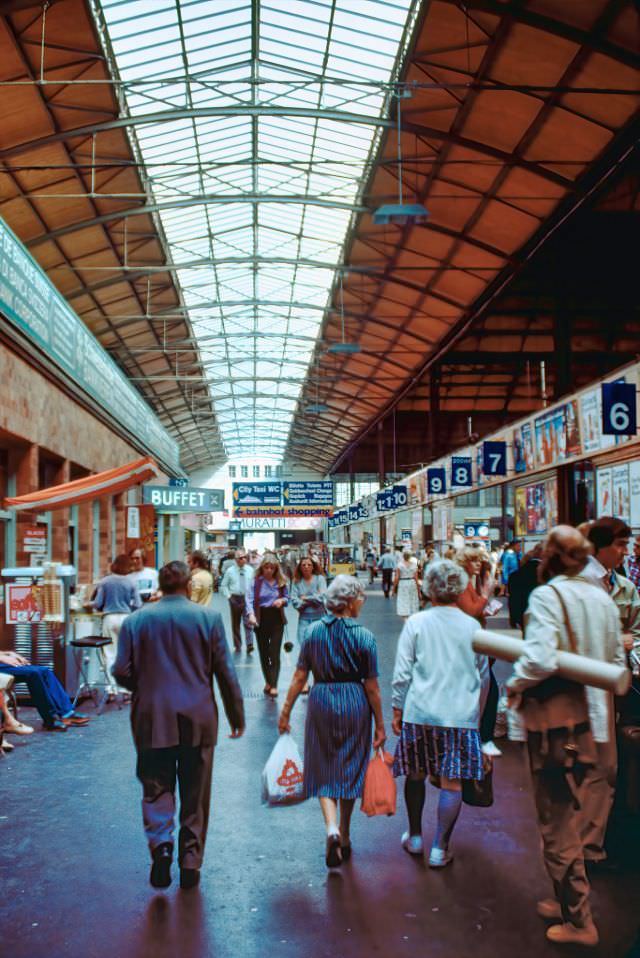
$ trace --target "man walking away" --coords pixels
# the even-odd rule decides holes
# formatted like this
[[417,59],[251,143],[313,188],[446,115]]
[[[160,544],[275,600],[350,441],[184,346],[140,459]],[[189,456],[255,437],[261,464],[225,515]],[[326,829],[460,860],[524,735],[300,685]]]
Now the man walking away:
[[152,857],[150,884],[159,889],[171,884],[176,778],[180,794],[178,854],[181,889],[195,888],[199,881],[208,824],[213,756],[217,737],[218,713],[212,683],[215,674],[233,739],[242,736],[245,727],[242,695],[230,655],[220,614],[190,601],[190,571],[186,563],[174,561],[160,569],[159,584],[163,597],[127,618],[120,632],[119,649],[113,672],[117,682],[132,692],[131,724],[137,755],[137,775],[143,786],[142,806],[144,827]]
[[382,587],[385,599],[388,599],[391,591],[393,576],[396,565],[395,560],[388,547],[385,547],[383,554],[380,559],[378,566],[382,573]]
[[597,945],[599,936],[592,919],[583,845],[587,813],[586,806],[592,779],[599,777],[599,750],[611,739],[613,696],[605,691],[557,678],[557,651],[570,651],[597,660],[624,665],[625,659],[617,610],[605,592],[583,575],[591,546],[578,530],[560,525],[549,533],[540,565],[540,580],[545,583],[532,592],[529,601],[523,649],[507,687],[511,707],[522,704],[521,713],[526,729],[526,737],[545,866],[553,883],[555,898],[538,902],[538,915],[555,922],[547,931],[547,939],[558,944]]
[[238,549],[235,553],[234,561],[225,570],[220,586],[220,592],[229,602],[234,650],[240,653],[242,646],[240,623],[244,621],[246,649],[248,655],[254,651],[253,628],[247,624],[246,605],[246,591],[253,581],[255,573],[248,561],[246,552],[242,549]]

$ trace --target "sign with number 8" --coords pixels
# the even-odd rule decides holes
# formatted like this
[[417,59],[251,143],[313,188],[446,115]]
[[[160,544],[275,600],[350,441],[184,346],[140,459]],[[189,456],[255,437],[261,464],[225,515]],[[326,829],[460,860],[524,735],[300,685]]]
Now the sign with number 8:
[[470,457],[464,457],[454,456],[451,460],[451,487],[464,487],[472,485],[472,463]]

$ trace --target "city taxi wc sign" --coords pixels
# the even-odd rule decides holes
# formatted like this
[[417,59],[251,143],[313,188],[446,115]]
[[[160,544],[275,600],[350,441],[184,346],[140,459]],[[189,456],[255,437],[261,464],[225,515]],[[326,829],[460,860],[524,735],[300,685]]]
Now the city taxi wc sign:
[[224,490],[205,488],[168,486],[160,485],[143,485],[143,503],[153,505],[157,513],[187,513],[204,514],[212,512],[221,512],[224,508]]

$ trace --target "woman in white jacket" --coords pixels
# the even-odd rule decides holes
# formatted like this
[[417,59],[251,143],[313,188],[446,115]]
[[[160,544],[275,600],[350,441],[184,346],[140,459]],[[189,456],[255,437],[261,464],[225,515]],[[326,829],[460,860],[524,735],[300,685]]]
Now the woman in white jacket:
[[411,855],[423,854],[422,821],[427,775],[439,777],[441,785],[436,832],[429,856],[429,867],[443,867],[450,862],[449,843],[462,803],[462,779],[482,780],[484,775],[479,726],[489,675],[487,658],[473,652],[472,640],[479,624],[455,605],[467,585],[468,577],[457,563],[445,560],[432,565],[427,575],[427,587],[433,608],[409,617],[399,640],[392,686],[393,730],[400,738],[395,751],[394,775],[406,775],[405,795],[410,829],[402,836],[402,845]]

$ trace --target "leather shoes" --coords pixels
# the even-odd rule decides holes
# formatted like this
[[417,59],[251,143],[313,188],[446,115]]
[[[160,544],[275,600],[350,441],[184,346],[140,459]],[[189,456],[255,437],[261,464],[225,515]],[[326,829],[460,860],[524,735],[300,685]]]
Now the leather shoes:
[[189,890],[197,887],[200,881],[200,869],[180,868],[180,869],[180,888],[184,890]]
[[53,719],[50,723],[46,723],[44,726],[45,730],[53,732],[66,732],[68,729],[68,725],[58,719]]
[[170,886],[171,882],[171,875],[170,873],[173,855],[173,845],[169,843],[162,843],[153,849],[152,856],[153,861],[150,873],[150,884],[156,888],[165,888]]
[[89,716],[79,713],[74,713],[71,715],[66,717],[62,717],[61,720],[65,725],[70,726],[84,726],[89,724]]
[[248,645],[246,650],[247,654],[252,654],[254,651],[254,646],[252,645]]

